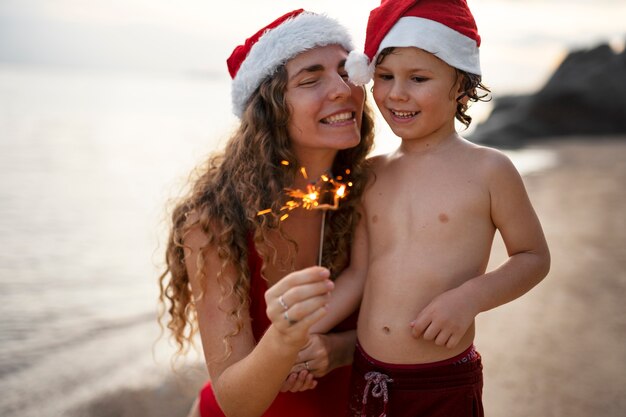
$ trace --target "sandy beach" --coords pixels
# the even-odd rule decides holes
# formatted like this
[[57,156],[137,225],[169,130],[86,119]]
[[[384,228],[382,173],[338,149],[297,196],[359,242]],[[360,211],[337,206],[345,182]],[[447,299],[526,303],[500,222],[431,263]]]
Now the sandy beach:
[[[525,181],[530,197],[542,223],[552,253],[552,268],[547,278],[524,297],[478,317],[476,343],[483,356],[485,381],[484,396],[486,415],[498,417],[559,416],[578,417],[599,416],[622,417],[626,411],[626,313],[624,302],[626,295],[626,142],[625,138],[603,139],[586,137],[544,142],[533,147],[555,150],[559,163],[551,169],[526,176]],[[499,239],[492,255],[492,264],[498,264],[505,254]]]
[[[543,225],[552,252],[552,268],[547,278],[529,293],[512,303],[478,316],[476,344],[483,357],[485,382],[484,399],[486,415],[492,417],[587,417],[591,416],[622,417],[626,409],[626,310],[622,301],[626,296],[626,164],[626,138],[572,138],[541,142],[532,148],[555,151],[558,161],[554,167],[525,176],[527,189]],[[118,415],[173,416],[183,417],[205,372],[196,368],[191,377],[181,374],[177,377],[170,376],[167,383],[155,390],[143,389],[123,393],[127,409],[111,414],[106,412],[105,400],[83,415],[98,416]],[[494,247],[491,265],[498,265],[505,255],[499,236]]]

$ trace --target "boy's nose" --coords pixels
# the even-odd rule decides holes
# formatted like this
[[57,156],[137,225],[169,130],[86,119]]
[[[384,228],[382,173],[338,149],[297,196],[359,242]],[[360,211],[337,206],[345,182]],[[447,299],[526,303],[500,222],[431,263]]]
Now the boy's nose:
[[407,96],[406,92],[402,84],[398,82],[394,82],[389,92],[389,98],[395,100],[406,100]]

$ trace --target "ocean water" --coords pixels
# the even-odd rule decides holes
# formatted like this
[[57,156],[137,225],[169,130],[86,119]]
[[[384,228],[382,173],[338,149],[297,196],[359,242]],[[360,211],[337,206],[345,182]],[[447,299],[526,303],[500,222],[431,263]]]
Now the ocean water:
[[[181,415],[203,375],[199,354],[192,355],[187,363],[196,373],[183,379],[197,382],[182,386],[173,379],[169,361],[174,349],[163,339],[156,343],[160,332],[156,322],[157,282],[162,258],[167,200],[178,195],[189,171],[211,151],[221,146],[235,120],[229,110],[229,82],[223,79],[169,78],[3,65],[0,69],[0,388],[0,416],[62,416]],[[550,153],[519,151],[511,156],[523,172],[541,168],[554,162]],[[397,141],[379,122],[379,153],[393,148]]]
[[221,105],[227,103],[228,83],[189,78],[172,79],[5,66],[0,67],[0,393],[0,416],[67,415],[68,410],[87,406],[99,397],[120,387],[162,385],[170,369],[171,346],[163,342],[154,345],[160,332],[156,322],[157,278],[161,264],[165,209],[168,197],[176,196],[189,170],[215,146],[232,121]]

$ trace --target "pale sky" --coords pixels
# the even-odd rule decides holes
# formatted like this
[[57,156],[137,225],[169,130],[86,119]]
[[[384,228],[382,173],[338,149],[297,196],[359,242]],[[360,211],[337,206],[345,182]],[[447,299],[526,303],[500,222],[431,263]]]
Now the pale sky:
[[[340,1],[332,0],[236,0],[221,3],[218,10],[207,0],[32,0],[0,0],[0,62],[10,62],[139,71],[170,72],[192,71],[227,76],[225,61],[234,47],[261,27],[287,11],[300,7],[337,18],[350,29],[358,49],[362,49],[365,27],[370,10],[379,4],[379,0]],[[483,40],[481,55],[484,77],[495,88],[513,91],[535,88],[542,84],[570,48],[588,47],[607,40],[620,45],[626,37],[626,2],[621,0],[469,0]]]

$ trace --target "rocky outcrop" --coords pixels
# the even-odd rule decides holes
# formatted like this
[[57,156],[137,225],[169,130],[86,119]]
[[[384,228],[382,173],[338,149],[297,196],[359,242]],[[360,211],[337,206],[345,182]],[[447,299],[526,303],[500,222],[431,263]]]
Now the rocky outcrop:
[[506,147],[517,147],[543,138],[576,135],[613,135],[626,133],[626,51],[616,53],[607,43],[590,50],[582,50],[571,52],[562,63],[542,89],[535,94],[520,96],[507,96],[495,99],[493,112],[484,123],[478,125],[469,139],[475,142],[493,146]]

